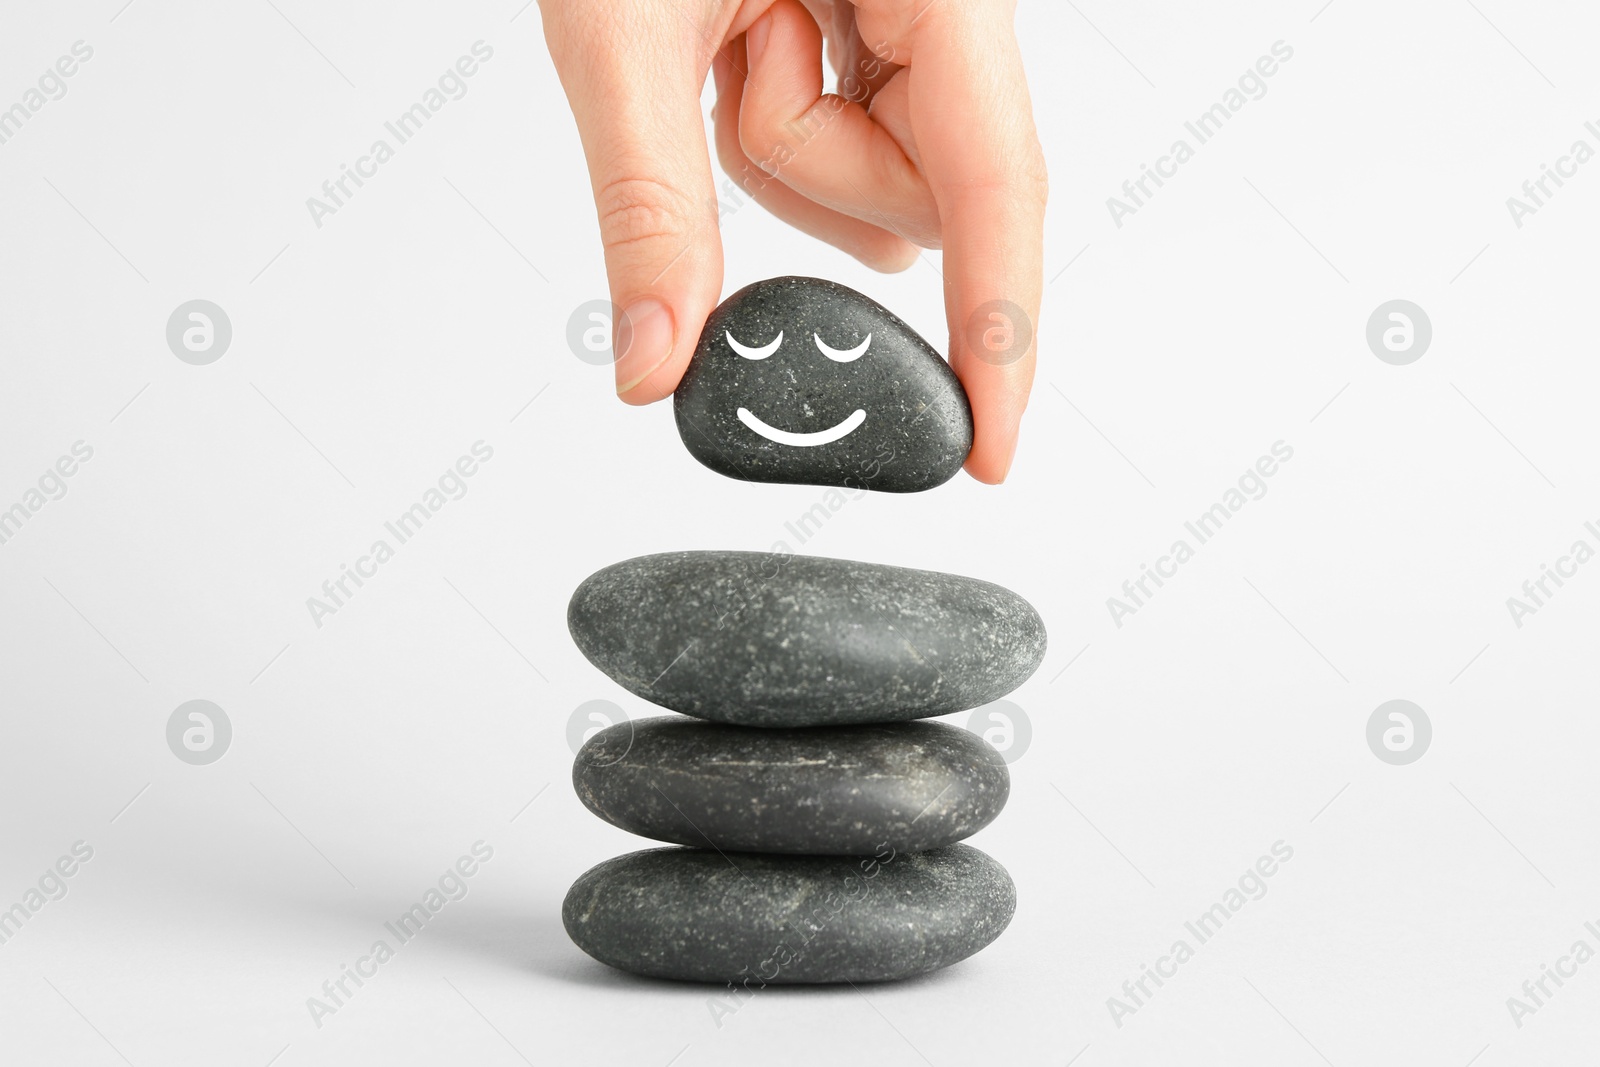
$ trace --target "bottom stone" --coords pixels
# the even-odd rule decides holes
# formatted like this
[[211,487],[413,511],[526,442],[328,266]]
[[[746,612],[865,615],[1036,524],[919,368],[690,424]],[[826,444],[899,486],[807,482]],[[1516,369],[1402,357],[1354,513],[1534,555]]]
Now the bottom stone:
[[1003,866],[972,846],[957,844],[926,852],[896,854],[887,846],[869,858],[729,853],[687,848],[650,849],[611,859],[590,869],[573,884],[563,904],[563,923],[575,944],[595,959],[622,970],[651,977],[749,985],[884,981],[904,978],[949,966],[985,948],[1007,927],[1015,908],[1015,887]]

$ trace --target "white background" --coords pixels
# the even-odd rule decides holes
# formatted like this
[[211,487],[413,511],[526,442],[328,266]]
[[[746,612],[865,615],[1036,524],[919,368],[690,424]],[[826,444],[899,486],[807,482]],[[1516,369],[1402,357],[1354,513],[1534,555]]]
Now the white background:
[[[764,992],[716,1026],[701,987],[652,984],[607,971],[569,943],[558,920],[564,890],[590,864],[645,844],[590,817],[569,790],[568,715],[590,698],[650,712],[584,662],[564,632],[570,590],[605,563],[668,548],[768,548],[823,490],[734,483],[700,468],[679,445],[667,405],[634,411],[564,341],[572,309],[606,294],[586,175],[534,9],[509,4],[105,3],[8,5],[0,45],[0,106],[10,106],[78,39],[95,55],[0,153],[0,508],[12,505],[79,439],[95,455],[0,551],[0,907],[16,902],[76,840],[95,854],[0,952],[0,1061],[23,1064],[617,1063],[698,1065],[856,1058],[881,1063],[1565,1064],[1593,1059],[1600,962],[1588,964],[1518,1029],[1505,1002],[1600,919],[1594,648],[1600,564],[1585,568],[1518,629],[1505,602],[1599,518],[1593,320],[1600,163],[1588,165],[1519,229],[1504,202],[1600,118],[1594,18],[1574,4],[1470,2],[1025,3],[1018,16],[1053,179],[1038,382],[1011,481],[852,501],[799,550],[980,575],[1028,596],[1051,628],[1045,667],[1012,698],[1032,720],[1007,811],[974,841],[1014,874],[1020,906],[1009,932],[970,962],[903,986]],[[723,219],[728,292],[764,276],[813,273],[862,289],[944,344],[936,253],[897,277],[878,277],[745,204]],[[495,854],[454,902],[319,1029],[306,1002],[480,838]],[[495,50],[468,87],[319,230],[304,204],[480,38]],[[305,603],[480,438],[494,459],[334,617],[315,627]],[[1105,603],[1279,439],[1295,456],[1143,610],[1116,627]],[[1104,203],[1281,39],[1294,56],[1145,208],[1115,227]],[[1279,839],[1294,859],[1136,1014],[1115,1025],[1106,1004]],[[1409,367],[1379,362],[1363,338],[1372,309],[1395,297],[1416,301],[1433,320],[1433,346]],[[210,767],[180,763],[164,741],[172,709],[195,697],[216,701],[233,722],[232,749]],[[164,341],[168,314],[194,297],[216,301],[233,321],[232,347],[209,367],[180,363]],[[1370,712],[1393,697],[1415,700],[1432,718],[1432,748],[1409,767],[1381,763],[1364,740]]]

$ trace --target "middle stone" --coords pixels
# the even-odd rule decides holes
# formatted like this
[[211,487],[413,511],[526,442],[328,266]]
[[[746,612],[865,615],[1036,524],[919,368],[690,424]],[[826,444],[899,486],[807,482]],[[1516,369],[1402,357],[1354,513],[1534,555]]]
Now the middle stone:
[[725,850],[799,854],[872,855],[886,847],[899,853],[941,848],[975,834],[997,816],[1009,795],[1009,774],[1004,761],[985,741],[965,729],[937,723],[915,722],[865,726],[759,730],[671,716],[621,722],[597,733],[581,749],[573,766],[574,791],[593,814],[625,830],[660,841]]

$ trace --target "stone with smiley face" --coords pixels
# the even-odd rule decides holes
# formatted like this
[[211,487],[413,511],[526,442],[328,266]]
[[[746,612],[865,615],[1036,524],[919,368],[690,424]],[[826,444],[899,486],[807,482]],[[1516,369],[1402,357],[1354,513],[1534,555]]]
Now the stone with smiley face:
[[941,485],[959,471],[972,445],[973,427],[969,403],[958,379],[937,352],[903,321],[871,299],[844,286],[818,278],[782,277],[751,284],[727,299],[711,314],[674,400],[677,427],[687,448],[701,463],[729,477],[751,481],[807,484],[914,493]]

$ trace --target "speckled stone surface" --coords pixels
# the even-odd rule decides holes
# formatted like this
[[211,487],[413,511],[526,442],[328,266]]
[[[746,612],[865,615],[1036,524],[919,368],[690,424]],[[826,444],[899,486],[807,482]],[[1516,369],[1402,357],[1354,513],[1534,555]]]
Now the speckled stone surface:
[[959,470],[972,446],[973,424],[966,393],[944,359],[906,323],[866,296],[836,283],[813,278],[783,277],[755,283],[730,296],[710,316],[674,400],[678,431],[693,457],[728,477],[761,482],[799,483],[896,492],[918,492],[944,483]]
[[593,736],[574,760],[573,783],[578,797],[595,815],[625,830],[660,841],[732,851],[870,856],[885,846],[901,853],[939,848],[971,836],[998,816],[1009,794],[1009,774],[1003,759],[975,733],[942,723],[916,722],[861,726],[758,730],[670,715],[618,723]]
[[1024,682],[1041,662],[1047,642],[1042,619],[1022,597],[989,582],[942,573],[791,554],[699,551],[648,555],[608,566],[582,582],[568,607],[568,630],[591,663],[631,692],[666,708],[714,721],[769,728],[900,721],[966,710],[1002,697]]
[[959,844],[932,851],[861,858],[768,855],[679,848],[653,849],[610,859],[589,870],[570,888],[562,908],[565,928],[579,948],[603,963],[644,976],[748,985],[879,981],[904,978],[942,968],[971,956],[993,941],[1007,927],[1015,908],[1015,888],[1005,869],[978,849]]

